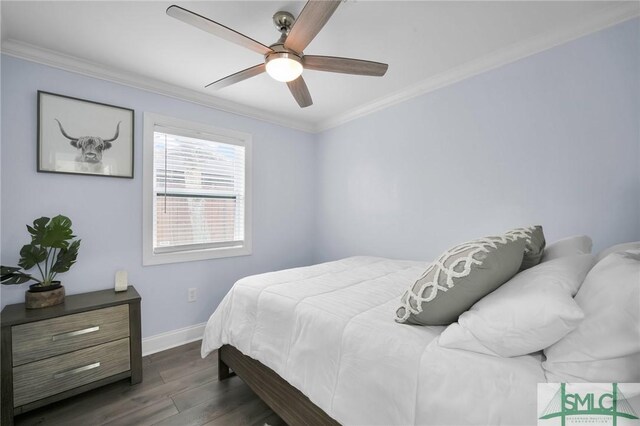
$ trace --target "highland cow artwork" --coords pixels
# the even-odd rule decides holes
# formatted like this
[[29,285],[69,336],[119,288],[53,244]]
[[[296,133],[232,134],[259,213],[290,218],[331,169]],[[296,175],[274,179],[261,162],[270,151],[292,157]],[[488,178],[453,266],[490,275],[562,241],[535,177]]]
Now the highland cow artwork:
[[48,172],[133,178],[133,149],[134,111],[130,109],[46,92],[38,91],[38,172]]

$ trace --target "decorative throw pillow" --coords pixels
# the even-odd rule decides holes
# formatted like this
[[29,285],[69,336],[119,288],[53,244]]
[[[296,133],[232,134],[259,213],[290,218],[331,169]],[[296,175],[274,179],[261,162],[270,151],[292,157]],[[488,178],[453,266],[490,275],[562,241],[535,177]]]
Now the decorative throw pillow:
[[517,273],[522,261],[526,241],[521,238],[514,239],[503,236],[494,236],[463,243],[445,252],[429,266],[422,276],[406,291],[401,300],[402,306],[396,310],[396,322],[422,325],[447,325],[457,320],[459,316],[481,298],[493,291]]
[[544,351],[547,359],[543,364],[549,382],[640,382],[640,250],[612,253],[594,266],[586,277],[575,298],[576,302],[584,312],[585,318],[574,331]]
[[544,251],[542,258],[542,262],[548,261],[562,257],[583,254],[590,254],[592,249],[592,240],[589,236],[583,235],[568,237],[557,241],[547,246]]
[[542,226],[537,225],[528,227],[514,229],[506,233],[506,237],[519,238],[523,238],[525,241],[525,249],[522,263],[520,270],[525,270],[537,265],[540,263],[546,243]]
[[439,337],[440,346],[508,357],[520,356],[542,350],[555,343],[577,327],[584,317],[583,312],[573,298],[594,263],[594,257],[589,254],[561,258],[541,264],[519,273],[499,288],[479,301],[469,310],[460,315],[458,322],[450,325]]

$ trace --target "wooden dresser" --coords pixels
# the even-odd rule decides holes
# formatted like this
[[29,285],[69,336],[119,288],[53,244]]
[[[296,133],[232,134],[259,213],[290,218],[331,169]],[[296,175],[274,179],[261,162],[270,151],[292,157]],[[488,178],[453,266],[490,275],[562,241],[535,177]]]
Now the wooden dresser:
[[127,291],[117,293],[112,289],[68,296],[63,304],[46,308],[28,310],[21,304],[8,305],[1,312],[1,414],[3,426],[13,424],[13,416],[103,385],[129,377],[132,385],[142,381],[140,296],[133,286],[129,286]]

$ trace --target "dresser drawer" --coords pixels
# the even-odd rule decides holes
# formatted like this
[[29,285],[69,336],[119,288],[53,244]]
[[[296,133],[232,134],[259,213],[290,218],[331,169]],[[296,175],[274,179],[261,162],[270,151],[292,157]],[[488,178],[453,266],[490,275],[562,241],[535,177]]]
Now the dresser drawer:
[[116,306],[19,325],[12,327],[13,366],[17,366],[70,352],[123,338],[129,336],[129,308],[127,304]]
[[77,351],[13,368],[14,388],[14,408],[46,397],[126,371],[130,370],[129,339],[125,338],[116,341]]

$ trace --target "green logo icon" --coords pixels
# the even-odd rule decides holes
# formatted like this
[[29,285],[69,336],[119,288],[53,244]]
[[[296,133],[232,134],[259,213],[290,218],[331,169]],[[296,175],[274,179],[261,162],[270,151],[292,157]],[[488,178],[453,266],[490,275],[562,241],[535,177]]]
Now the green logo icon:
[[566,418],[572,416],[583,416],[582,420],[588,423],[587,417],[594,418],[590,416],[606,416],[611,418],[613,426],[617,426],[617,418],[635,419],[639,418],[619,388],[617,383],[612,383],[612,388],[611,392],[582,392],[568,393],[566,387],[566,383],[561,383],[560,387],[546,407],[539,419],[543,420],[560,417],[561,422],[561,426],[565,426]]

